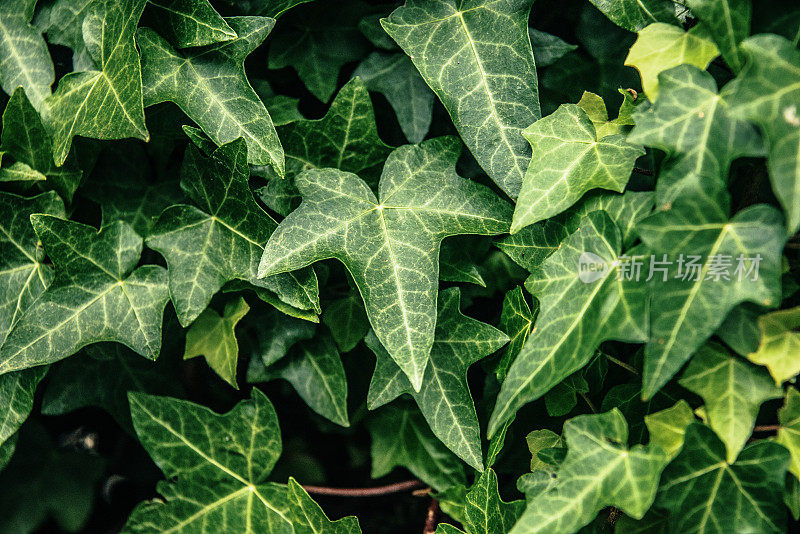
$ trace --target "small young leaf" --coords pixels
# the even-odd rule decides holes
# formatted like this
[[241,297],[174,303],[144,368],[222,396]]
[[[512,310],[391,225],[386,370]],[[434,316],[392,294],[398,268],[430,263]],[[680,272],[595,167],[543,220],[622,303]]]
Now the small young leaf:
[[756,350],[747,355],[748,359],[757,364],[766,366],[778,386],[800,373],[800,362],[797,357],[800,352],[800,334],[797,330],[800,325],[800,307],[768,313],[757,317],[757,323],[761,336]]

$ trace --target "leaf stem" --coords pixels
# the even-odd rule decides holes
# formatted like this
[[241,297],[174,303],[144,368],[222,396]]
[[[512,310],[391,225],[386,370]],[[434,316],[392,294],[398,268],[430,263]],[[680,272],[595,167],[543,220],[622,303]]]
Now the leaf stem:
[[754,432],[774,432],[780,430],[781,426],[782,425],[758,425],[760,426],[755,426],[753,429]]
[[388,495],[422,488],[427,486],[422,481],[418,480],[411,480],[382,486],[365,488],[337,488],[308,485],[301,486],[310,494],[344,497],[371,497]]
[[435,499],[431,499],[431,502],[427,510],[426,520],[424,529],[422,534],[433,534],[436,530],[439,520],[439,513],[440,509],[438,501]]
[[608,360],[636,375],[640,374],[637,369],[630,365],[609,355],[603,354],[606,358]]

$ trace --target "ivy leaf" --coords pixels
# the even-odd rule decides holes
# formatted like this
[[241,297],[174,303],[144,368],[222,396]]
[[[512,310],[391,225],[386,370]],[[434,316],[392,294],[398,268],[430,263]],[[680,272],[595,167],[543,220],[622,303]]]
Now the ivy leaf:
[[8,183],[9,182],[33,182],[46,180],[46,176],[22,162],[16,162],[8,166],[0,169],[0,182]]
[[61,166],[67,157],[74,135],[104,139],[116,139],[134,137],[147,141],[149,137],[145,123],[142,96],[142,81],[139,55],[136,49],[135,37],[136,27],[147,0],[104,0],[90,4],[83,20],[83,37],[89,54],[100,70],[89,70],[67,74],[61,79],[55,92],[44,100],[42,110],[43,121],[53,140],[53,155],[56,165]]
[[[243,338],[243,343],[247,343],[251,361],[251,367],[248,371],[248,381],[252,382],[250,373],[260,372],[285,356],[294,345],[301,341],[311,339],[316,331],[316,325],[307,321],[297,319],[281,313],[272,307],[265,308],[262,306],[249,315],[247,322],[259,326],[252,329],[252,334]],[[262,364],[257,369],[253,369],[255,360]]]
[[[314,0],[246,0],[241,7],[249,14],[268,17],[276,19],[294,7],[301,4],[309,2]],[[238,0],[233,1],[238,3]]]
[[784,446],[790,452],[791,460],[789,467],[790,472],[796,477],[800,478],[800,393],[793,387],[789,387],[787,393],[784,405],[778,412],[778,418],[780,423],[780,427],[777,433],[777,442]]
[[598,140],[610,135],[626,133],[634,123],[632,117],[633,113],[636,109],[637,104],[630,92],[622,90],[619,90],[623,96],[623,103],[620,108],[617,119],[609,120],[607,107],[602,97],[589,91],[585,91],[577,105],[584,110],[595,127]]
[[628,425],[621,413],[616,409],[602,414],[578,416],[564,424],[564,435],[568,448],[567,454],[557,473],[557,481],[553,487],[529,501],[525,511],[510,533],[515,534],[546,532],[574,532],[591,521],[600,510],[607,506],[615,506],[634,518],[641,518],[650,507],[655,497],[660,475],[669,459],[659,447],[638,445],[627,448]]
[[564,104],[554,113],[539,120],[523,131],[523,135],[531,144],[533,156],[526,172],[514,214],[511,230],[513,234],[523,227],[559,214],[574,204],[590,189],[601,188],[622,192],[629,179],[635,160],[644,153],[644,149],[628,144],[623,135],[613,135],[598,139],[595,127],[584,110],[573,104]]
[[19,86],[23,87],[29,96],[35,108],[39,109],[44,99],[51,94],[51,86],[54,81],[54,69],[47,45],[39,30],[30,24],[38,0],[9,0],[0,5],[0,17],[2,24],[0,31],[0,58],[0,84],[7,95],[12,95]]
[[[504,502],[499,495],[497,475],[492,469],[488,469],[481,474],[466,495],[463,523],[465,534],[504,534],[508,532],[521,514],[525,503],[521,500],[509,502]],[[462,531],[448,524],[444,523],[438,526],[436,533],[441,534],[461,533]]]
[[0,413],[4,413],[0,428],[0,471],[4,466],[3,457],[7,454],[9,458],[14,449],[17,431],[27,418],[33,407],[36,388],[47,372],[48,367],[39,367],[0,375]]
[[226,414],[219,415],[202,406],[181,400],[138,393],[129,394],[133,423],[140,441],[151,457],[171,482],[163,481],[156,488],[164,499],[144,502],[134,509],[123,531],[127,533],[157,533],[183,531],[204,534],[215,532],[250,532],[255,524],[261,532],[273,534],[292,532],[287,491],[285,487],[265,481],[281,453],[282,445],[276,414],[269,400],[258,389],[253,389],[249,400],[242,401]]
[[150,0],[150,4],[156,8],[153,19],[166,34],[173,37],[175,45],[179,48],[183,48],[205,46],[224,41],[229,41],[237,38],[237,34],[215,10],[207,0]]
[[733,463],[750,436],[761,404],[767,400],[782,397],[782,389],[774,385],[765,370],[753,366],[729,354],[718,345],[705,345],[698,350],[684,372],[679,382],[684,387],[703,398],[705,405],[705,411],[709,424],[726,446],[728,463]]
[[274,25],[274,20],[260,17],[233,17],[225,20],[237,34],[237,38],[204,48],[183,53],[176,52],[164,39],[151,30],[144,28],[137,33],[137,42],[142,52],[142,70],[145,106],[150,106],[167,101],[175,102],[218,145],[229,143],[240,137],[244,137],[248,150],[248,162],[257,165],[270,165],[278,175],[283,176],[285,163],[283,150],[267,109],[249,84],[244,71],[244,60],[267,36]]
[[164,256],[168,265],[171,297],[181,324],[186,326],[196,319],[207,306],[214,294],[228,281],[239,279],[276,294],[282,302],[303,310],[318,308],[317,284],[314,272],[307,270],[262,280],[256,278],[257,263],[269,236],[277,224],[255,203],[248,185],[247,147],[244,140],[240,139],[219,148],[208,158],[203,157],[196,149],[189,147],[181,172],[181,185],[185,193],[197,206],[183,204],[170,207],[162,213],[147,240],[147,245]]
[[323,259],[336,258],[346,265],[364,299],[367,315],[378,338],[418,392],[434,338],[438,276],[438,251],[442,238],[460,234],[492,235],[507,232],[512,208],[486,187],[459,177],[454,170],[461,144],[450,136],[396,148],[388,158],[380,180],[378,199],[356,175],[332,169],[308,170],[294,180],[303,197],[301,206],[283,220],[267,244],[259,269],[259,276],[268,276],[297,269]]
[[471,241],[469,237],[465,236],[460,236],[447,239],[443,242],[440,252],[440,280],[451,282],[460,282],[474,284],[482,287],[486,287],[486,283],[482,276],[478,266],[470,253],[475,247],[475,241]]
[[655,102],[659,93],[658,74],[680,64],[690,64],[704,70],[713,59],[720,54],[716,46],[710,39],[704,26],[698,25],[686,31],[677,26],[663,23],[654,23],[639,31],[636,43],[632,46],[624,64],[637,68],[641,76],[644,91],[650,101]]
[[[649,398],[672,377],[707,338],[713,334],[733,307],[744,301],[752,301],[768,307],[777,305],[781,301],[780,282],[780,256],[786,237],[780,213],[773,207],[766,205],[751,206],[739,212],[730,220],[717,208],[707,208],[704,200],[689,198],[643,220],[638,227],[642,239],[657,258],[667,255],[667,271],[655,278],[650,322],[651,334],[645,349],[642,397]],[[691,256],[701,256],[693,261],[698,268],[687,267]],[[731,259],[730,269],[725,267],[726,257]],[[684,263],[679,262],[683,254]]]
[[116,341],[124,344],[145,357],[155,359],[160,352],[162,315],[168,298],[166,270],[159,266],[147,265],[136,268],[142,251],[142,240],[127,223],[119,222],[103,228],[98,233],[93,227],[47,215],[35,214],[30,217],[35,230],[56,270],[54,281],[27,310],[10,331],[0,351],[0,373],[23,369],[57,361],[73,354],[86,345],[100,341]]
[[757,316],[757,324],[761,335],[757,350],[747,355],[748,359],[757,364],[766,366],[778,386],[800,373],[800,363],[796,356],[800,350],[800,333],[796,332],[800,324],[800,308],[785,309]]
[[48,43],[69,47],[73,52],[72,56],[73,70],[91,70],[95,68],[94,61],[89,55],[83,36],[83,22],[97,0],[56,0],[51,3],[42,2],[37,8],[34,24],[40,31],[46,33]]
[[590,0],[592,4],[617,25],[632,32],[638,32],[650,24],[658,22],[676,24],[677,20],[675,16],[675,4],[670,0]]
[[337,345],[342,352],[349,352],[366,336],[370,329],[364,306],[357,292],[353,291],[348,296],[330,303],[324,310],[322,320],[329,329]]
[[526,437],[526,441],[528,449],[531,454],[530,471],[533,472],[542,469],[550,470],[550,464],[543,460],[538,454],[545,449],[558,448],[563,448],[563,438],[551,430],[543,429],[530,432]]
[[505,237],[494,244],[516,263],[528,271],[532,271],[559,248],[560,244],[569,234],[561,222],[551,219],[522,228],[516,233]]
[[787,226],[789,233],[795,233],[800,226],[800,160],[800,122],[797,105],[800,98],[800,52],[792,42],[775,35],[757,35],[742,42],[740,49],[748,59],[746,66],[739,76],[725,88],[723,95],[730,104],[732,113],[758,124],[768,139],[768,164],[770,179],[775,194],[787,215]]
[[657,412],[645,415],[644,419],[650,438],[649,445],[658,447],[666,453],[670,459],[675,457],[683,446],[686,430],[690,423],[694,422],[695,418],[691,408],[685,400],[681,399],[671,407]]
[[[606,213],[598,211],[590,214],[584,218],[580,228],[563,242],[560,248],[538,267],[526,282],[526,287],[541,303],[535,331],[531,334],[507,373],[490,420],[488,432],[491,437],[524,404],[540,397],[568,376],[588,363],[600,342],[609,339],[643,342],[648,339],[646,325],[642,324],[642,316],[647,314],[647,291],[643,282],[625,279],[620,273],[620,264],[629,260],[621,259],[621,237],[618,229]],[[598,270],[589,278],[579,270],[582,261],[598,263]],[[561,297],[566,294],[570,295],[569,300]]]
[[353,75],[361,78],[368,90],[383,94],[394,110],[401,128],[406,138],[410,143],[418,143],[423,140],[431,125],[434,95],[423,80],[410,59],[403,53],[388,54],[381,52],[374,52],[358,65]]
[[540,69],[554,63],[569,52],[578,48],[577,45],[570,44],[558,37],[549,33],[532,28],[529,28],[529,34],[532,46],[536,67]]
[[211,309],[204,310],[190,326],[186,333],[186,342],[184,354],[184,361],[198,356],[204,356],[209,366],[225,381],[237,389],[236,376],[239,348],[234,329],[238,322],[246,315],[250,308],[243,298],[238,299],[227,303],[221,316]]
[[655,506],[669,510],[669,532],[720,533],[739,531],[766,532],[785,532],[785,513],[781,499],[784,485],[784,474],[789,462],[789,453],[777,443],[762,441],[748,445],[740,454],[736,463],[728,464],[725,447],[710,428],[695,422],[687,428],[684,447],[681,452],[664,471]]
[[53,192],[41,194],[30,199],[7,193],[0,192],[0,247],[3,251],[0,261],[0,285],[2,297],[0,301],[0,347],[13,326],[30,306],[49,285],[53,278],[53,270],[44,263],[44,256],[29,218],[33,213],[44,213],[64,217],[64,205],[60,198]]
[[415,392],[407,377],[380,344],[373,332],[367,336],[366,343],[376,356],[377,362],[367,398],[368,409],[376,409],[403,394],[410,394],[415,400],[434,434],[451,450],[467,463],[479,471],[483,470],[479,422],[467,382],[467,370],[474,363],[497,350],[508,342],[508,337],[502,332],[486,324],[463,315],[460,310],[460,292],[458,288],[450,288],[441,292],[439,296],[435,340],[419,391]]
[[750,0],[687,0],[686,5],[708,30],[720,50],[723,57],[734,73],[739,73],[742,69],[745,62],[744,54],[739,50],[739,43],[750,35],[750,23],[752,7]]
[[532,326],[538,314],[539,308],[539,302],[535,299],[533,311],[527,302],[522,287],[518,287],[506,293],[503,301],[500,322],[500,328],[509,338],[508,345],[495,371],[497,377],[500,382],[504,380],[509,368],[522,349],[531,331]]
[[331,522],[324,513],[318,504],[314,502],[305,490],[290,476],[288,484],[289,513],[294,530],[294,534],[362,534],[357,517],[351,516]]
[[441,491],[457,484],[463,484],[465,480],[463,465],[457,457],[440,441],[433,434],[419,412],[415,410],[388,406],[379,411],[366,423],[372,437],[371,455],[372,459],[372,478],[379,478],[391,472],[394,467],[401,466],[406,468],[417,477],[436,490]]
[[18,162],[45,175],[50,184],[66,202],[71,202],[74,194],[82,178],[82,173],[70,159],[62,166],[55,166],[52,157],[52,144],[51,139],[42,123],[39,115],[29,102],[24,89],[18,88],[12,95],[4,111],[0,150],[12,157]]
[[585,216],[594,211],[600,210],[605,211],[620,230],[624,249],[631,247],[638,238],[638,223],[652,212],[653,204],[653,193],[648,191],[627,191],[622,195],[610,192],[598,190],[585,195],[580,202],[566,212],[559,219],[567,230],[568,233],[573,233],[579,229]]
[[464,142],[493,181],[514,199],[519,193],[531,152],[520,132],[541,117],[534,59],[528,35],[528,22],[531,0],[515,2],[502,2],[479,0],[464,6],[455,0],[446,0],[434,3],[417,0],[411,0],[381,21],[383,27],[412,60],[426,82],[437,95],[449,113]]

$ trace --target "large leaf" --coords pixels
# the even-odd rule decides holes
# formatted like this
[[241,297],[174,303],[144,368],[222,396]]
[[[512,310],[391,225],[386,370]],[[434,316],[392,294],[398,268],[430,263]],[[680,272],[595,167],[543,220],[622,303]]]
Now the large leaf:
[[156,15],[153,19],[165,33],[172,36],[175,44],[178,48],[205,46],[224,41],[229,41],[237,38],[237,34],[214,9],[207,0],[150,0],[150,4],[156,8]]
[[613,135],[599,139],[594,126],[584,110],[573,104],[564,104],[554,113],[539,120],[523,131],[533,150],[533,157],[528,167],[515,209],[511,232],[515,233],[523,227],[559,214],[574,204],[590,189],[601,188],[622,192],[626,185],[636,159],[645,153],[643,149],[629,144],[622,135]]
[[592,4],[605,14],[609,19],[619,26],[633,32],[639,31],[652,23],[659,22],[676,24],[677,20],[675,16],[675,3],[671,0],[590,0]]
[[511,532],[517,534],[548,532],[557,533],[574,532],[591,521],[600,510],[607,506],[615,506],[634,518],[641,518],[655,499],[659,478],[669,459],[666,453],[657,446],[641,446],[627,447],[628,425],[621,413],[615,409],[602,414],[579,416],[568,421],[564,426],[564,435],[568,449],[566,457],[558,469],[555,485],[529,501],[525,511]]
[[655,506],[669,510],[669,532],[726,534],[740,531],[763,532],[784,532],[785,513],[781,499],[784,483],[784,474],[789,462],[789,454],[782,446],[771,442],[762,441],[746,446],[734,464],[727,463],[725,447],[710,428],[694,422],[687,428],[683,450],[663,473]]
[[103,0],[90,4],[83,20],[83,38],[89,53],[98,69],[66,74],[59,82],[57,90],[43,101],[42,111],[44,122],[53,139],[53,154],[56,165],[62,165],[67,156],[74,136],[78,135],[103,139],[116,139],[132,137],[149,140],[144,118],[140,61],[135,42],[136,27],[147,0]]
[[152,30],[142,28],[137,35],[137,41],[142,52],[142,71],[145,105],[149,106],[166,101],[174,101],[219,146],[243,136],[248,147],[248,162],[259,165],[270,165],[280,176],[284,174],[284,153],[267,109],[249,84],[244,71],[244,60],[266,37],[274,25],[274,20],[260,17],[234,17],[225,20],[237,34],[237,38],[204,48],[183,53],[176,52],[167,42]]
[[259,269],[260,277],[298,269],[319,260],[335,258],[343,262],[353,277],[364,300],[370,322],[378,338],[411,381],[414,390],[419,390],[434,337],[438,280],[438,253],[441,240],[448,236],[460,234],[492,235],[507,232],[511,207],[487,188],[458,176],[454,168],[461,146],[454,138],[444,137],[398,148],[388,158],[381,177],[378,197],[355,175],[331,169],[310,170],[296,177],[296,184],[303,196],[302,205],[283,220],[268,242]]
[[35,108],[39,109],[44,99],[50,95],[51,85],[54,81],[54,68],[47,46],[40,32],[30,24],[37,0],[6,0],[0,6],[0,69],[0,85],[9,96],[20,86],[25,89]]
[[[647,339],[647,328],[643,315],[647,315],[647,295],[643,280],[629,279],[620,266],[634,260],[630,256],[622,257],[620,231],[605,212],[592,212],[582,220],[581,228],[564,241],[558,250],[533,272],[525,286],[540,301],[540,309],[535,328],[511,366],[503,383],[489,425],[488,434],[492,435],[526,403],[542,396],[554,386],[588,363],[600,342],[610,339],[641,343]],[[583,270],[590,264],[596,267],[595,271]]]
[[281,453],[282,445],[276,414],[269,400],[255,388],[249,400],[242,401],[226,414],[219,415],[202,406],[181,400],[136,393],[129,394],[133,423],[140,441],[158,467],[170,481],[162,481],[157,488],[164,500],[144,502],[134,509],[123,531],[127,533],[154,533],[175,532],[205,534],[224,532],[287,534],[293,533],[286,486],[265,482]]
[[375,354],[377,361],[367,399],[368,409],[375,409],[403,394],[409,394],[413,396],[433,433],[458,456],[477,470],[483,470],[479,421],[467,382],[467,370],[474,363],[499,349],[508,341],[508,337],[500,331],[486,324],[463,315],[460,310],[460,292],[456,287],[441,291],[439,297],[435,339],[419,392],[415,392],[407,377],[380,344],[374,334],[368,335],[366,342]]
[[447,109],[461,137],[485,171],[512,199],[518,195],[531,152],[520,131],[541,117],[538,96],[537,77],[528,32],[528,16],[532,0],[471,0],[467,2],[448,0],[436,2],[410,0],[381,22],[383,27],[411,58],[427,83],[437,95]]
[[757,317],[757,323],[760,334],[760,340],[756,350],[746,356],[753,362],[766,366],[775,381],[779,385],[800,373],[800,362],[797,357],[800,352],[800,333],[797,329],[800,325],[800,307],[771,312]]
[[767,400],[782,397],[782,390],[774,384],[764,369],[755,367],[736,357],[729,354],[719,345],[705,345],[694,356],[678,382],[684,387],[703,398],[708,423],[726,445],[728,463],[733,463],[750,436],[761,404]]
[[247,147],[244,140],[240,139],[219,148],[207,159],[192,147],[188,148],[182,171],[181,187],[196,206],[181,204],[166,209],[159,218],[147,240],[148,246],[161,253],[167,261],[171,297],[181,324],[185,326],[195,320],[206,307],[215,293],[228,281],[239,279],[274,293],[287,304],[304,310],[318,308],[316,276],[312,270],[280,275],[263,280],[256,279],[257,265],[265,245],[276,224],[255,202],[248,185]]
[[0,373],[51,363],[72,355],[84,346],[101,341],[116,341],[124,344],[145,357],[155,359],[160,352],[162,316],[168,298],[167,273],[161,266],[145,265],[137,268],[143,245],[142,240],[127,223],[119,222],[105,227],[98,233],[93,227],[47,215],[37,214],[30,217],[34,228],[56,270],[54,281],[16,323],[0,350]]
[[744,55],[739,49],[739,44],[750,34],[750,23],[752,7],[751,0],[687,0],[686,4],[706,27],[716,43],[723,57],[732,70],[737,73],[742,70],[745,60]]
[[440,524],[436,530],[436,534],[453,534],[463,532],[467,534],[507,534],[522,512],[524,505],[523,501],[504,502],[499,495],[497,475],[492,469],[486,469],[475,482],[466,495],[465,501],[463,522],[464,531],[460,530],[447,523]]

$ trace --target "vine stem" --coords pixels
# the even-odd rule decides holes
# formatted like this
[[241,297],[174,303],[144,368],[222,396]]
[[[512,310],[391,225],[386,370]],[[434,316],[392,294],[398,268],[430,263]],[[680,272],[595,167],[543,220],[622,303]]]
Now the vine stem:
[[424,529],[422,534],[434,534],[438,524],[439,514],[440,509],[438,501],[435,499],[431,499],[431,502],[427,510],[426,520]]
[[754,432],[769,432],[778,431],[781,427],[781,425],[761,425],[753,427]]
[[310,494],[323,495],[341,497],[372,497],[388,495],[427,487],[421,480],[410,480],[378,487],[358,488],[337,488],[308,485],[301,486]]

